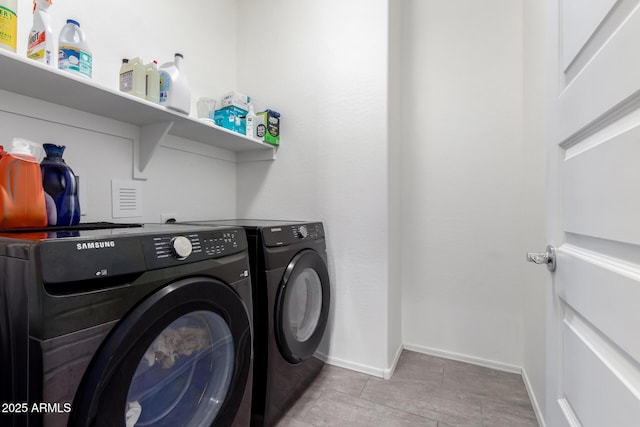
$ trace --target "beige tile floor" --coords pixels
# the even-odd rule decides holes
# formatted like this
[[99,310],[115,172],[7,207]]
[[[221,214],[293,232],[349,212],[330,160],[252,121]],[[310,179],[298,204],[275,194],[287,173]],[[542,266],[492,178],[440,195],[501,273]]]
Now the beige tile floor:
[[381,426],[386,427],[409,426],[448,427],[527,427],[538,426],[531,403],[520,375],[404,350],[393,377],[387,380],[340,368],[327,365],[315,381],[277,425],[277,427],[309,427],[313,426],[366,427]]

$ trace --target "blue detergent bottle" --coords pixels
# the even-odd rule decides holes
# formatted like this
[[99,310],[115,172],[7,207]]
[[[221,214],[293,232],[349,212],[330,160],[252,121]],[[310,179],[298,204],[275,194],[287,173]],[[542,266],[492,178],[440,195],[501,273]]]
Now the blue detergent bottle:
[[71,168],[67,165],[62,157],[65,147],[48,143],[42,144],[46,154],[40,165],[42,173],[43,185],[47,207],[48,225],[77,225],[80,221],[80,206],[78,196],[78,191],[76,178]]

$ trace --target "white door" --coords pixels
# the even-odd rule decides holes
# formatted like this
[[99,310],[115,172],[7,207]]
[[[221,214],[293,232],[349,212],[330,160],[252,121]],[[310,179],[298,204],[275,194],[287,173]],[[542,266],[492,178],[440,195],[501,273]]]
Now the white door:
[[552,302],[547,317],[547,426],[640,427],[640,0],[547,0],[552,71],[552,83],[549,123],[550,174],[549,241],[557,247],[557,268],[553,276]]

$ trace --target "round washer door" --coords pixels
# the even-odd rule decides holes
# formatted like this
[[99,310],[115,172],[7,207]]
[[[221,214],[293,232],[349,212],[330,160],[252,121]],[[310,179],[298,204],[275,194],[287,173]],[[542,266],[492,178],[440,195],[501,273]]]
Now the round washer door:
[[77,392],[70,419],[70,426],[124,426],[128,427],[229,426],[233,423],[244,393],[250,369],[251,340],[249,319],[242,301],[227,285],[209,278],[189,278],[166,286],[146,299],[116,324],[92,360]]
[[330,285],[327,267],[324,261],[316,251],[310,250],[303,250],[294,256],[287,267],[279,287],[275,303],[275,332],[278,348],[285,359],[291,363],[298,363],[312,356],[317,349],[325,330],[327,322],[330,302]]

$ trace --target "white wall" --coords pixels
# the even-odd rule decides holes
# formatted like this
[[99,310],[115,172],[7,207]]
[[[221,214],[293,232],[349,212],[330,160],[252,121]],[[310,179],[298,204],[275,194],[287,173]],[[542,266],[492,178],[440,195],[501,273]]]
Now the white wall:
[[[193,106],[198,96],[217,96],[236,87],[236,5],[222,0],[191,2],[188,8],[167,0],[143,0],[132,2],[117,0],[103,4],[76,0],[54,3],[50,10],[56,37],[68,17],[77,19],[86,33],[94,58],[93,81],[112,89],[118,89],[118,74],[122,58],[140,56],[147,62],[156,59],[161,63],[172,60],[174,52],[179,51],[185,55],[185,70],[191,85]],[[111,179],[132,179],[133,139],[140,130],[136,127],[2,92],[0,99],[0,125],[4,132],[0,144],[8,145],[12,136],[21,136],[39,142],[51,142],[67,146],[64,158],[81,177],[82,184],[87,190],[88,211],[81,221],[111,220]],[[169,136],[153,157],[145,172],[147,180],[142,182],[143,216],[116,220],[160,222],[160,213],[175,213],[183,220],[217,217],[234,217],[236,206],[236,171],[233,153],[174,137]],[[19,2],[18,54],[25,55],[27,36],[31,26],[31,2]]]
[[404,182],[403,205],[403,329],[405,346],[419,350],[439,352],[515,369],[522,365],[524,343],[523,320],[523,279],[528,273],[522,242],[522,229],[528,226],[521,216],[527,205],[527,196],[523,189],[523,150],[522,3],[514,0],[458,1],[413,0],[404,2],[406,23],[404,44],[406,123],[407,136],[403,150]]
[[266,2],[238,1],[239,30],[238,89],[252,95],[258,108],[270,107],[282,113],[281,145],[275,163],[238,164],[238,216],[245,217],[319,219],[325,223],[328,239],[329,268],[333,285],[334,298],[327,338],[320,349],[335,363],[380,375],[390,366],[388,354],[389,302],[388,281],[389,216],[388,212],[387,101],[388,9],[386,0],[326,1],[300,2],[283,0]]

